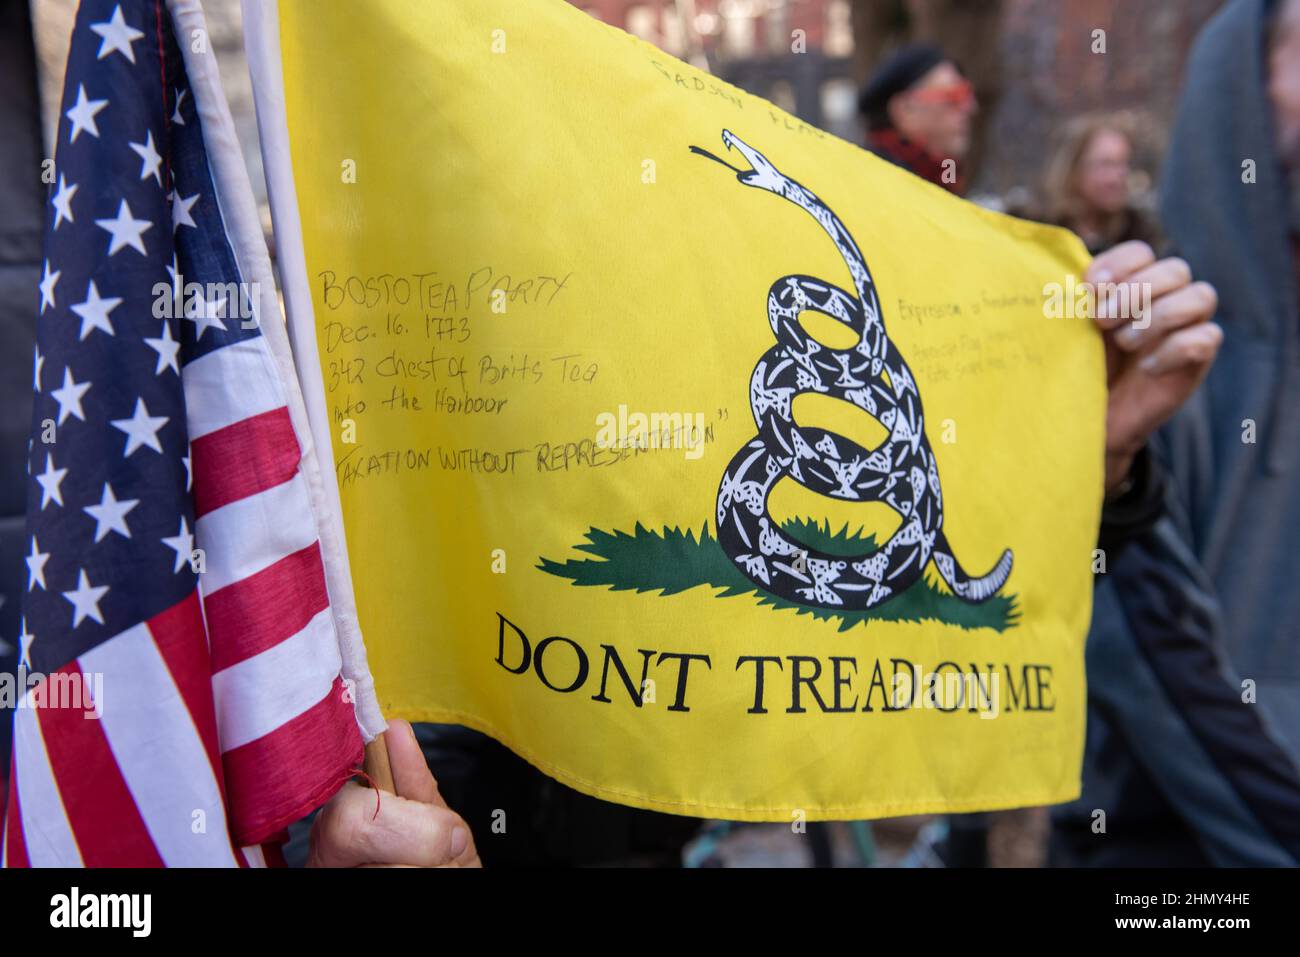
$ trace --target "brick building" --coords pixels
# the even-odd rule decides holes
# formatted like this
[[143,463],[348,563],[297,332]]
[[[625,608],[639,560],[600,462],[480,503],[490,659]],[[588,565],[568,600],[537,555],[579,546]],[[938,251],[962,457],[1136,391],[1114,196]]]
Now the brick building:
[[[1001,95],[988,127],[990,143],[987,166],[979,172],[981,185],[1001,193],[1018,184],[1033,184],[1038,174],[1038,150],[1026,148],[1026,144],[1049,143],[1053,129],[1064,119],[1088,112],[1125,110],[1133,113],[1140,131],[1138,163],[1154,179],[1169,132],[1181,89],[1188,54],[1198,31],[1222,4],[1220,0],[1181,0],[1171,3],[1148,0],[1005,0],[1000,46],[1002,54]],[[1105,53],[1093,53],[1095,30],[1104,30]]]

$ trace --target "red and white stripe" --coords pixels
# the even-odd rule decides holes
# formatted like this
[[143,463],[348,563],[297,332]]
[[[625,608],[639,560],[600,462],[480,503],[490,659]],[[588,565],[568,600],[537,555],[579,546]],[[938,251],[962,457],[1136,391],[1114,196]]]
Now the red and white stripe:
[[[59,671],[59,680],[82,680],[80,707],[58,706],[34,687],[26,693],[17,712],[4,850],[4,866],[265,866],[266,856],[259,847],[235,849],[227,807],[228,799],[214,708],[212,672],[197,591],[172,608],[94,648]],[[94,700],[91,688],[102,689],[102,700]]]
[[[191,449],[196,544],[205,554],[198,590],[171,608],[103,643],[63,668],[65,675],[102,675],[103,698],[95,719],[78,709],[31,707],[38,692],[28,691],[17,711],[3,840],[5,866],[158,865],[263,866],[283,863],[276,839],[285,828],[328,799],[363,758],[361,723],[370,737],[383,727],[354,617],[341,524],[331,476],[320,472],[282,328],[273,325],[261,335],[218,349],[182,367]],[[276,312],[274,284],[241,154],[210,49],[182,44],[220,206],[241,275],[261,288],[259,314]],[[179,36],[204,26],[197,0],[167,0]],[[326,580],[332,582],[346,613],[332,609]],[[344,670],[357,686],[355,703]]]
[[327,798],[341,783],[339,769],[359,760],[362,745],[351,701],[340,675],[342,665],[330,606],[310,492],[300,469],[302,454],[266,342],[260,336],[221,348],[187,364],[182,371],[190,433],[197,543],[206,563],[199,579],[211,652],[211,688],[227,788],[231,830],[243,844],[259,844]]
[[[329,797],[361,758],[362,742],[345,684],[308,489],[300,471],[301,449],[283,402],[277,405],[274,366],[259,336],[218,350],[185,366],[182,372],[190,431],[197,543],[206,562],[197,592],[163,613],[110,639],[61,669],[61,675],[83,679],[83,708],[36,706],[37,689],[28,690],[17,713],[5,860],[7,866],[229,866],[265,864],[263,851],[234,848],[265,843]],[[103,701],[87,700],[91,687],[102,687]],[[216,392],[221,382],[241,387]]]

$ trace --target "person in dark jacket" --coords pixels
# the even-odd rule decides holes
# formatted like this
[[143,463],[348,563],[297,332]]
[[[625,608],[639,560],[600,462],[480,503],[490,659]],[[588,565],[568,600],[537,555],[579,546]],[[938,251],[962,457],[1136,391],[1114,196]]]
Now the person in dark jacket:
[[1204,384],[1155,441],[1169,477],[1167,513],[1157,525],[1107,554],[1109,568],[1098,580],[1093,625],[1087,647],[1090,702],[1083,796],[1056,812],[1052,860],[1073,865],[1295,865],[1300,862],[1300,569],[1293,552],[1300,530],[1300,310],[1297,298],[1297,239],[1300,228],[1300,0],[1233,0],[1206,26],[1195,46],[1162,182],[1162,221],[1175,250],[1220,292],[1217,321],[1225,335],[1221,355]]
[[[20,616],[23,592],[29,583],[29,566],[24,560],[32,547],[25,530],[28,439],[31,421],[33,367],[32,358],[38,312],[34,290],[41,274],[45,187],[38,175],[43,151],[40,126],[37,63],[31,25],[31,10],[27,4],[4,4],[0,6],[0,87],[6,94],[0,101],[0,670],[14,680],[25,631]],[[12,714],[8,708],[0,708],[0,815],[6,800],[12,738]]]

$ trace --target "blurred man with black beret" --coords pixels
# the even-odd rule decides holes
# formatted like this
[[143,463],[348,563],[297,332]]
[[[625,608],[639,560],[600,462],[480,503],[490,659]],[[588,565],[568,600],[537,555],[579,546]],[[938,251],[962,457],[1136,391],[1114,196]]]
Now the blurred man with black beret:
[[972,119],[978,107],[972,86],[956,64],[938,48],[927,44],[915,44],[901,48],[883,62],[869,78],[859,99],[859,107],[868,124],[867,147],[879,156],[961,196],[965,188],[960,166],[970,147]]

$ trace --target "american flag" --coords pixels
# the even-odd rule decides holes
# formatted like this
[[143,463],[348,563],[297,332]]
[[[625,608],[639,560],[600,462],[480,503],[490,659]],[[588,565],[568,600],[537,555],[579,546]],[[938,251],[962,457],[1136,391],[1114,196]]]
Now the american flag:
[[345,684],[302,452],[288,404],[289,389],[257,320],[268,300],[246,281],[248,231],[232,228],[232,211],[248,197],[233,197],[214,157],[238,152],[224,103],[212,106],[211,69],[191,85],[207,37],[182,37],[195,48],[182,54],[163,0],[83,0],[71,40],[49,203],[33,377],[35,404],[29,462],[27,585],[20,653],[20,682],[3,851],[6,866],[248,865],[265,862],[259,848],[333,794],[362,759],[362,741]]

